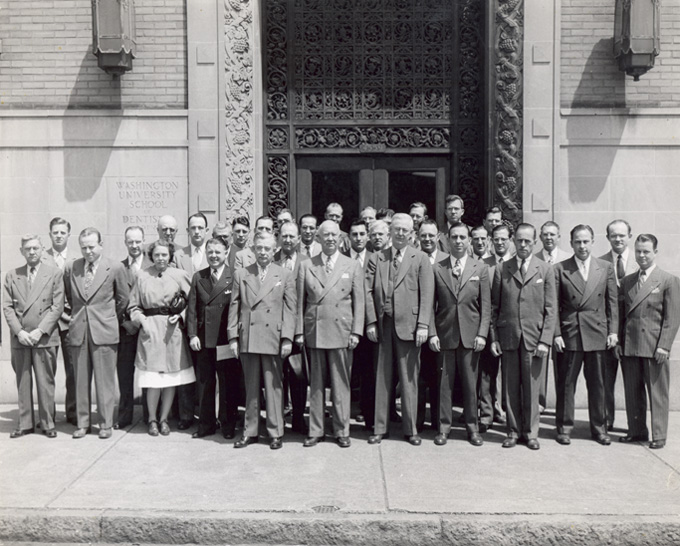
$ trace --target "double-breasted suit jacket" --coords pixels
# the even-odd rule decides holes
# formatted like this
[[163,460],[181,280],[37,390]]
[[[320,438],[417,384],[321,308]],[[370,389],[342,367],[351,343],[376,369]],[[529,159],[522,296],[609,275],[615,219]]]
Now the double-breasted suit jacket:
[[639,272],[628,275],[623,279],[621,289],[624,295],[623,358],[622,365],[628,422],[629,436],[647,437],[645,383],[649,394],[651,413],[652,435],[653,440],[666,440],[668,424],[670,367],[669,360],[659,364],[654,357],[658,348],[669,353],[680,326],[680,279],[656,266],[649,274],[645,282],[639,287]]
[[[34,428],[32,373],[35,373],[39,405],[39,417],[41,426],[44,431],[54,429],[54,406],[56,361],[59,338],[57,323],[64,309],[63,279],[61,270],[43,263],[38,268],[30,288],[28,281],[28,265],[9,271],[6,275],[3,290],[3,311],[11,333],[11,359],[17,380],[19,415],[18,430],[30,430]],[[17,336],[23,330],[29,333],[37,328],[43,333],[37,343],[31,348],[20,343]]]
[[440,360],[442,366],[439,395],[439,432],[448,435],[452,425],[452,392],[457,368],[463,383],[463,400],[467,433],[478,432],[477,411],[477,382],[479,353],[474,351],[475,337],[487,338],[491,316],[490,289],[487,265],[468,257],[459,278],[454,276],[451,256],[447,256],[434,264],[435,299],[433,316],[430,327],[429,336],[438,336],[441,352]]
[[618,334],[618,294],[614,269],[611,264],[591,256],[587,282],[583,277],[574,257],[554,265],[554,269],[559,316],[555,328],[555,337],[563,338],[565,353],[557,357],[557,401],[556,422],[558,434],[570,435],[573,425],[575,387],[582,365],[584,369],[588,393],[591,433],[594,438],[606,433],[606,423],[603,370],[608,335]]
[[503,386],[509,436],[515,438],[537,439],[540,423],[539,392],[544,377],[543,370],[547,358],[534,354],[540,343],[551,347],[557,314],[555,279],[552,266],[534,256],[530,259],[523,276],[517,259],[513,258],[495,271],[492,289],[492,315],[491,340],[499,343],[501,348]]

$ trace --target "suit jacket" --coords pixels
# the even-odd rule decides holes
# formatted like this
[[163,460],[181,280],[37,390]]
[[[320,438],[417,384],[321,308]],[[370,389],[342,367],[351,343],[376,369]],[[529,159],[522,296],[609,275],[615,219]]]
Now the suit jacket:
[[[64,301],[64,309],[58,323],[58,327],[60,331],[65,331],[69,329],[69,321],[71,314],[71,309],[68,302]],[[53,267],[59,268],[62,272],[65,271],[58,266],[54,258],[55,252],[53,248],[51,248],[42,254],[42,262]],[[64,269],[68,263],[80,257],[80,254],[77,255],[71,252],[67,246],[67,256]]]
[[450,256],[447,256],[435,263],[433,267],[434,274],[435,298],[433,317],[430,326],[429,336],[439,336],[441,350],[455,350],[461,345],[466,349],[473,349],[475,337],[479,336],[486,339],[489,328],[491,314],[490,291],[488,279],[488,268],[482,263],[468,257],[456,288],[453,281],[453,271]]
[[[176,249],[174,259],[176,267],[188,272],[190,276],[195,273],[192,260],[192,245],[190,244],[177,250]],[[207,254],[205,251],[200,265],[197,271],[208,267]]]
[[363,285],[364,278],[363,271],[359,263],[340,253],[329,277],[326,272],[322,253],[301,263],[297,280],[297,291],[298,295],[296,336],[304,334],[306,345],[311,348],[324,349],[347,348],[351,334],[363,336],[365,303]]
[[[628,257],[625,268],[625,275],[629,275],[638,271],[639,271],[639,266],[636,261],[633,250],[629,249]],[[614,256],[613,251],[609,251],[599,258],[600,259],[610,263],[613,265],[615,272],[616,270],[616,264],[617,258]],[[619,300],[623,302],[624,296],[625,297],[623,292],[619,292]],[[617,285],[620,286],[622,279],[617,279]]]
[[[129,262],[129,257],[127,257],[121,261],[124,269],[125,277],[128,287],[128,292],[130,293],[136,282],[138,272],[131,269]],[[129,302],[126,302],[125,306],[126,310],[121,324],[120,331],[121,335],[136,335],[134,334],[129,334],[123,327],[123,323],[127,322],[135,329],[135,333],[139,330],[139,326],[131,321],[127,308]],[[145,254],[143,254],[141,266],[140,267],[140,271],[145,269],[153,265],[152,263]]]
[[502,269],[502,267],[500,268],[497,266],[499,265],[503,266],[506,262],[512,260],[512,257],[509,257],[508,260],[504,260],[501,264],[498,265],[496,255],[493,254],[485,258],[481,261],[488,266],[489,270],[489,278],[490,286],[492,285],[496,269]]
[[42,263],[38,269],[30,291],[28,287],[28,265],[10,271],[6,274],[3,290],[3,311],[11,333],[11,348],[27,348],[18,341],[18,335],[21,330],[25,330],[29,333],[37,327],[44,333],[35,347],[50,347],[59,345],[59,339],[57,323],[62,314],[64,305],[63,274],[59,268]]
[[[558,263],[566,260],[571,257],[571,254],[557,247],[554,263]],[[544,249],[542,249],[535,254],[535,258],[536,257],[545,262],[547,262],[547,254]]]
[[652,358],[657,348],[670,351],[680,324],[680,279],[662,270],[656,266],[642,286],[637,290],[639,275],[634,273],[624,277],[621,289],[624,295],[625,314],[623,332],[623,356]]
[[257,263],[236,270],[233,275],[233,288],[228,317],[228,341],[238,339],[240,351],[244,353],[251,353],[275,355],[280,354],[280,344],[283,339],[293,341],[295,330],[295,316],[297,300],[294,276],[290,271],[272,262],[263,283],[259,279],[259,273]]
[[227,257],[226,262],[231,272],[235,271],[235,263],[237,251],[237,247],[235,245],[231,244],[229,247],[228,253]]
[[[298,251],[296,255],[296,260],[294,268],[292,272],[293,273],[293,277],[297,282],[297,279],[301,263],[311,259],[309,256],[301,254]],[[283,255],[281,249],[275,253],[274,258],[274,263],[284,268],[284,262]]]
[[84,292],[85,268],[85,258],[80,258],[67,265],[64,274],[64,282],[66,297],[72,309],[72,317],[70,325],[69,346],[81,346],[89,329],[93,341],[96,345],[115,344],[119,343],[119,324],[124,320],[126,308],[129,297],[129,287],[123,265],[102,256],[87,297]]
[[243,268],[247,267],[251,265],[256,264],[256,257],[254,251],[252,247],[247,247],[236,252],[234,263],[234,271]]
[[618,334],[618,293],[613,265],[591,256],[590,269],[587,284],[584,280],[578,268],[575,257],[570,258],[553,266],[556,283],[556,291],[560,317],[555,326],[555,337],[562,336],[567,350],[576,351],[592,351],[605,350],[607,335]]
[[[310,246],[311,256],[307,257],[313,257],[322,252],[321,244],[318,241],[314,240]],[[304,244],[300,241],[297,248],[298,252],[302,254],[305,252]]]
[[[394,290],[392,301],[395,329],[399,338],[405,341],[414,341],[417,328],[429,329],[432,314],[434,298],[434,279],[429,258],[423,252],[407,246],[403,249],[403,258],[393,282]],[[382,337],[382,321],[392,259],[391,248],[374,253],[368,262],[365,284],[366,288],[366,325],[377,323],[380,337]]]
[[198,336],[203,348],[214,348],[228,343],[227,330],[229,308],[231,299],[233,278],[231,270],[226,264],[217,283],[213,284],[210,267],[204,268],[193,275],[186,313],[187,323],[187,333],[188,337]]
[[551,265],[534,257],[530,262],[523,280],[516,259],[509,260],[502,268],[495,268],[492,290],[492,313],[491,340],[499,342],[503,350],[518,350],[521,338],[527,350],[534,351],[540,342],[551,347],[557,316],[557,310],[555,286],[555,277]]

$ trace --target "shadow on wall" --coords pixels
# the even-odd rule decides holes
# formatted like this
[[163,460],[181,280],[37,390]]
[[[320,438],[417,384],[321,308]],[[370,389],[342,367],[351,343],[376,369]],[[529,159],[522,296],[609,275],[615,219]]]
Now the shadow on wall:
[[64,142],[64,153],[63,170],[65,198],[67,203],[77,203],[90,201],[101,185],[103,176],[107,169],[114,143],[116,139],[121,121],[121,116],[112,116],[102,115],[98,112],[91,116],[74,116],[69,114],[78,109],[96,109],[117,112],[121,111],[121,81],[119,77],[108,76],[103,79],[95,56],[88,50],[81,61],[79,72],[70,95],[67,115],[63,118],[62,134]]
[[[625,117],[621,116],[603,118],[598,134],[585,134],[584,128],[594,125],[584,123],[587,119],[592,122],[592,116],[576,116],[572,115],[567,117],[566,130],[569,149],[568,154],[569,202],[573,204],[596,202],[604,190],[614,162],[625,124]],[[612,53],[612,37],[598,41],[594,46],[581,73],[581,79],[573,97],[571,108],[625,108],[625,75],[617,69],[617,65]],[[603,146],[593,145],[592,139],[604,139]]]

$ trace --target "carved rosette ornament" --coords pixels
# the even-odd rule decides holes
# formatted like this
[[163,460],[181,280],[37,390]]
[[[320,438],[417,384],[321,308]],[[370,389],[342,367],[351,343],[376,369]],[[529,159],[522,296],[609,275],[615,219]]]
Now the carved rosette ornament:
[[494,42],[495,64],[495,82],[494,161],[495,169],[494,202],[503,209],[504,217],[516,225],[522,220],[522,139],[523,117],[523,44],[524,0],[496,0],[496,21]]
[[226,190],[226,220],[244,214],[254,218],[254,133],[260,130],[253,122],[253,60],[254,50],[252,42],[254,34],[253,23],[253,2],[259,0],[225,0],[224,34],[225,38],[225,107],[226,127],[225,136]]

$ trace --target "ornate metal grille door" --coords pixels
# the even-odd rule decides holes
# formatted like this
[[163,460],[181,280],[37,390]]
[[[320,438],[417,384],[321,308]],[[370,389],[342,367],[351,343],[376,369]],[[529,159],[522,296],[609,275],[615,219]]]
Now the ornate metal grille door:
[[295,199],[295,158],[305,154],[389,154],[406,155],[439,154],[447,156],[452,164],[448,191],[458,192],[465,198],[467,216],[478,217],[483,205],[484,125],[484,7],[487,2],[480,0],[265,0],[265,26],[266,146],[267,210],[272,215]]

